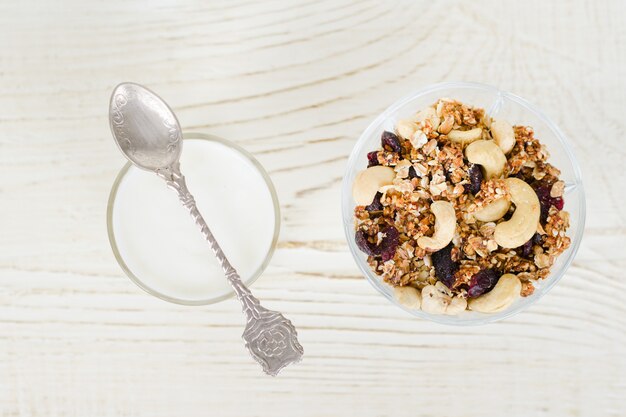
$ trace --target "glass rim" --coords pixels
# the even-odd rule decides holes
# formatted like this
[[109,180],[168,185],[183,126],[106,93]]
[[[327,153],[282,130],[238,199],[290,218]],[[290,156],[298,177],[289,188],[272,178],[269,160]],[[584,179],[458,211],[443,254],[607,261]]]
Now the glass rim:
[[[168,295],[156,290],[145,283],[131,271],[120,252],[116,242],[113,221],[113,210],[119,186],[133,164],[128,160],[117,174],[109,194],[106,217],[108,239],[116,261],[129,279],[140,288],[149,294],[165,301],[180,305],[195,306],[214,304],[233,297],[234,293],[232,289],[225,294],[215,297],[197,300],[192,300],[174,297]],[[248,286],[252,285],[264,271],[272,258],[276,248],[280,231],[281,220],[280,207],[275,187],[268,173],[253,155],[235,143],[214,135],[189,131],[183,131],[183,140],[202,140],[219,143],[228,147],[241,155],[249,161],[261,175],[270,193],[274,210],[274,228],[272,241],[263,261],[250,277],[244,283]],[[208,256],[212,255],[207,245]]]
[[[460,326],[481,325],[496,322],[517,314],[534,304],[550,291],[561,279],[569,268],[577,253],[583,236],[586,216],[586,206],[585,195],[580,166],[573,152],[568,138],[554,122],[539,108],[525,99],[514,94],[487,84],[468,82],[444,82],[429,85],[405,95],[394,102],[383,111],[365,128],[353,147],[349,156],[341,190],[341,200],[342,220],[345,236],[352,256],[361,272],[372,286],[393,304],[415,317],[443,324]],[[390,293],[383,290],[384,283],[374,277],[353,239],[354,231],[354,219],[353,210],[350,203],[352,185],[349,181],[350,172],[354,169],[359,152],[366,144],[367,140],[372,133],[377,128],[396,111],[410,101],[422,95],[439,90],[452,88],[471,89],[490,91],[496,94],[496,99],[486,113],[490,114],[497,110],[505,97],[521,105],[544,122],[561,144],[573,169],[575,187],[579,194],[579,204],[578,208],[580,215],[579,224],[576,234],[572,236],[570,251],[561,268],[552,271],[549,277],[543,280],[542,290],[537,293],[527,302],[503,311],[466,319],[461,319],[457,316],[440,315],[427,313],[421,310],[411,310],[399,304]]]

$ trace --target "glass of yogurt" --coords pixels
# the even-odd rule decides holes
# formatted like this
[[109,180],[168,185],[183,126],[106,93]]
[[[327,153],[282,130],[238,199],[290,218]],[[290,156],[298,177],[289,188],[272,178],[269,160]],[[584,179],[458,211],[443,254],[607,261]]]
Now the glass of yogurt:
[[[110,243],[117,262],[132,281],[150,294],[170,302],[188,305],[201,305],[214,303],[234,295],[213,253],[175,194],[153,173],[141,170],[127,163],[118,174],[110,194],[107,212],[107,226]],[[196,200],[199,209],[228,258],[235,267],[246,285],[253,283],[268,265],[277,242],[280,226],[279,204],[274,187],[267,173],[254,157],[235,144],[211,135],[185,132],[181,164],[189,188]]]

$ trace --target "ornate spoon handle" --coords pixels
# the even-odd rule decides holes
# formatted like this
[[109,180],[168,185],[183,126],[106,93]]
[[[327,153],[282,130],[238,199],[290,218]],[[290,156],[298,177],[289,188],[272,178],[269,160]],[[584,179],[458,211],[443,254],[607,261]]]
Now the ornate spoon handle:
[[180,163],[176,163],[167,168],[158,170],[157,175],[165,180],[168,186],[176,191],[183,206],[187,209],[214,253],[223,269],[225,275],[236,294],[241,304],[247,319],[246,327],[242,336],[252,357],[259,362],[267,374],[274,376],[284,367],[300,360],[303,354],[303,349],[297,339],[297,332],[291,321],[287,319],[280,313],[263,308],[259,302],[241,280],[240,276],[228,260],[196,206],[195,200],[187,188],[185,179],[180,170]]

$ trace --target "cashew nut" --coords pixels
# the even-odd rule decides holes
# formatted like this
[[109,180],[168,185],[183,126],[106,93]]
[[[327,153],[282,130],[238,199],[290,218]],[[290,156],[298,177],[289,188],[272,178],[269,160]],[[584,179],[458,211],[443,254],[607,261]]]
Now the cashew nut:
[[446,310],[445,314],[452,315],[457,315],[461,313],[467,309],[467,301],[466,299],[459,296],[452,298]]
[[379,165],[370,167],[358,174],[357,175],[353,184],[353,197],[357,204],[358,205],[366,205],[370,204],[378,191],[381,187],[392,183],[395,176],[395,172],[393,168]]
[[494,141],[486,140],[482,140],[471,143],[465,150],[465,155],[469,162],[476,164],[481,165],[484,171],[485,177],[488,179],[499,177],[502,173],[506,164],[507,160],[504,154]]
[[433,237],[422,236],[416,241],[419,247],[432,251],[436,251],[441,249],[448,245],[454,235],[456,227],[456,216],[454,207],[450,202],[444,201],[436,201],[431,204],[430,209],[435,217],[435,223]]
[[469,300],[468,305],[471,310],[484,313],[491,313],[504,310],[512,304],[519,295],[522,287],[521,282],[516,275],[510,274],[506,274],[501,276],[494,288],[490,291],[476,298]]
[[422,301],[421,306],[423,311],[432,314],[438,314],[457,315],[465,310],[467,306],[467,301],[461,297],[452,297],[449,289],[442,282],[438,282],[434,285],[428,285],[423,288],[421,293]]
[[509,153],[512,150],[516,143],[515,134],[513,128],[510,124],[505,121],[501,120],[494,120],[491,124],[490,128],[493,137],[495,141],[505,154]]
[[482,128],[475,128],[473,129],[464,131],[458,130],[453,130],[449,132],[447,136],[450,141],[459,143],[464,144],[468,144],[473,142],[479,139],[481,139],[482,135]]
[[474,217],[478,220],[484,222],[496,221],[501,218],[506,214],[509,209],[510,205],[510,201],[506,198],[503,197],[494,201],[481,209],[473,213]]
[[412,120],[402,119],[397,122],[396,126],[396,130],[399,135],[400,136],[405,139],[411,139],[418,127]]
[[394,287],[394,295],[397,301],[403,306],[410,309],[420,309],[421,303],[421,294],[419,290],[413,287],[407,286],[402,287]]
[[433,130],[437,129],[440,123],[440,119],[437,115],[436,111],[433,107],[429,107],[424,109],[417,112],[413,118],[416,123],[422,122],[428,119],[431,123]]
[[515,211],[510,219],[497,225],[493,236],[497,244],[505,248],[515,248],[520,246],[527,242],[536,232],[540,216],[540,204],[537,196],[535,192],[527,183],[520,179],[511,177],[505,180],[506,186],[508,187],[512,202],[515,206]]

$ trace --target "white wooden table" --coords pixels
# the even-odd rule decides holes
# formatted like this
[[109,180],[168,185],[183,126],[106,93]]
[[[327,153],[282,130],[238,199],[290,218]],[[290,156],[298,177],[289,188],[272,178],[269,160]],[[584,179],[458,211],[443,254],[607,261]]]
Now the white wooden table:
[[[622,416],[626,414],[626,258],[625,173],[626,9],[622,1],[399,2],[330,0],[206,1],[47,1],[1,2],[0,8],[0,417],[49,416],[220,416]],[[351,147],[370,120],[398,97],[430,83],[448,80],[479,81],[515,92],[542,107],[569,135],[582,165],[588,200],[587,230],[578,257],[561,283],[535,306],[510,320],[482,327],[452,328],[416,319],[387,303],[360,275],[348,251],[341,229],[339,187]],[[185,128],[228,137],[252,152],[267,167],[278,190],[283,216],[280,244],[268,270],[253,288],[269,307],[284,311],[298,325],[306,359],[274,379],[262,375],[241,344],[242,317],[236,300],[195,308],[172,305],[146,295],[125,277],[113,258],[106,235],[105,215],[108,192],[123,159],[113,143],[107,123],[108,98],[114,84],[134,80],[156,89],[175,109]]]

